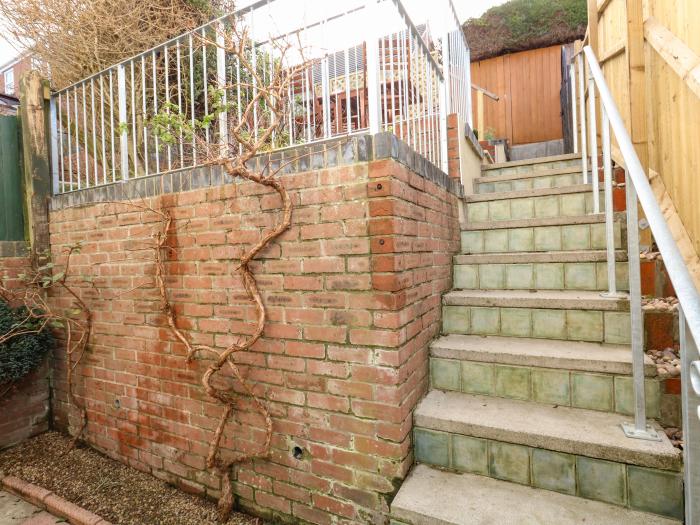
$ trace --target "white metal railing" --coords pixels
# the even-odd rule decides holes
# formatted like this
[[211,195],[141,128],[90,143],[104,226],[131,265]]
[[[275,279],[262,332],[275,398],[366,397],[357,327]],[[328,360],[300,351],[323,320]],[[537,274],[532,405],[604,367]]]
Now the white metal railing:
[[[457,112],[470,118],[468,49],[450,1],[444,0],[445,21],[440,28],[440,41],[434,41],[430,21],[415,26],[401,0],[350,0],[340,5],[322,0],[262,0],[204,25],[51,94],[50,117],[53,193],[63,193],[199,165],[197,142],[226,147],[229,142],[229,130],[239,122],[241,111],[260,89],[225,49],[224,36],[232,24],[247,29],[251,43],[250,59],[261,78],[268,80],[281,60],[285,69],[297,71],[286,96],[284,121],[270,140],[270,148],[277,149],[362,132],[391,131],[439,168],[446,170],[447,154],[446,113]],[[185,122],[201,121],[217,105],[225,108],[209,126],[199,130],[191,140],[181,135],[165,145],[154,128],[154,117],[163,112],[176,112]],[[256,106],[251,119],[244,126],[244,132],[255,135],[266,108]],[[280,42],[293,43],[296,50],[280,58]],[[440,50],[450,59],[444,60]]]
[[[580,134],[574,141],[575,152],[581,147],[583,182],[587,183],[590,163],[595,211],[599,211],[598,194],[598,133],[597,112],[599,108],[602,119],[600,130],[603,169],[605,218],[607,246],[607,270],[609,289],[606,295],[618,296],[615,275],[615,243],[613,229],[612,169],[611,140],[615,139],[625,164],[626,178],[627,249],[628,253],[631,326],[631,340],[633,360],[633,378],[635,402],[635,423],[623,425],[624,433],[630,437],[645,439],[660,439],[653,427],[647,424],[645,400],[644,377],[643,318],[642,320],[638,220],[638,203],[643,210],[679,300],[680,308],[682,378],[696,389],[694,393],[700,397],[700,362],[697,355],[697,344],[700,340],[700,296],[653,192],[593,51],[587,46],[573,58],[570,66],[574,130],[580,122]],[[691,423],[697,426],[699,413],[695,412]],[[584,89],[588,73],[588,91]],[[586,95],[588,99],[588,117],[586,113]],[[598,106],[596,93],[601,101]],[[578,100],[578,115],[575,107]]]

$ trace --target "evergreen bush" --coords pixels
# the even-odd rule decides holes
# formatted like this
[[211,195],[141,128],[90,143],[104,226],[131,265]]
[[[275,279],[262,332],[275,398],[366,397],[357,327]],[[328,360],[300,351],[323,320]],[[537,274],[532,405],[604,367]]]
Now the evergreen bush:
[[[0,385],[4,385],[21,379],[37,367],[53,344],[53,338],[48,328],[45,327],[39,331],[21,334],[11,338],[4,343],[0,344]],[[0,299],[0,334],[6,334],[14,327],[21,323],[29,330],[39,330],[40,322],[32,319],[25,321],[27,314],[27,309],[23,307],[13,308],[4,301]]]

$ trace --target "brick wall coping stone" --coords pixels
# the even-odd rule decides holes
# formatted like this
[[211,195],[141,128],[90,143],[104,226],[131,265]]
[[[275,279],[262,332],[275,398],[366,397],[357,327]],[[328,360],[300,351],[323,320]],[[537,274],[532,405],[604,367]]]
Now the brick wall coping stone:
[[27,242],[23,241],[0,241],[0,258],[11,257],[24,257],[29,255],[29,251]]
[[[365,134],[331,139],[306,146],[293,147],[258,156],[254,160],[256,169],[264,170],[269,159],[269,169],[276,170],[281,164],[290,163],[281,170],[281,174],[325,169],[357,163],[391,158],[399,162],[426,179],[460,197],[465,194],[460,182],[450,177],[391,133],[385,132],[373,135]],[[193,167],[151,176],[140,177],[106,185],[74,191],[54,196],[50,200],[50,207],[52,211],[94,203],[152,197],[168,193],[191,190],[236,182],[218,166]]]
[[111,525],[111,523],[103,519],[99,516],[61,497],[46,489],[13,476],[8,476],[2,477],[2,487],[6,490],[47,511],[57,516],[64,518],[74,525]]

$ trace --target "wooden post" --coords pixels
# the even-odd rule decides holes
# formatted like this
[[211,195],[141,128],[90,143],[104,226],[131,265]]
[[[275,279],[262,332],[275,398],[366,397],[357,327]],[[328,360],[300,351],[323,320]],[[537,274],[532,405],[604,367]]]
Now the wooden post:
[[481,141],[486,140],[485,133],[484,108],[484,95],[483,91],[479,89],[477,92],[477,122],[478,139]]
[[599,22],[598,4],[598,0],[587,0],[589,45],[597,56],[599,56],[598,39],[598,20]]
[[49,157],[49,146],[47,130],[47,109],[48,87],[37,71],[30,71],[20,79],[19,87],[20,93],[20,104],[19,113],[22,130],[23,172],[22,180],[25,216],[25,235],[29,242],[33,256],[49,248],[48,217],[48,199],[51,194],[51,179]]

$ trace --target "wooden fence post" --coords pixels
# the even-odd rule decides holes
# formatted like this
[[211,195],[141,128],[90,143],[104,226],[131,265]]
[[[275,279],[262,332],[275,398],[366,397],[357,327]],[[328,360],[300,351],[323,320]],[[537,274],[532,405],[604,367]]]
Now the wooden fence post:
[[50,155],[47,128],[47,110],[48,86],[37,71],[31,71],[22,77],[19,84],[20,96],[19,116],[22,130],[23,172],[22,180],[25,217],[25,233],[34,256],[49,247],[48,213],[48,200],[51,194]]

